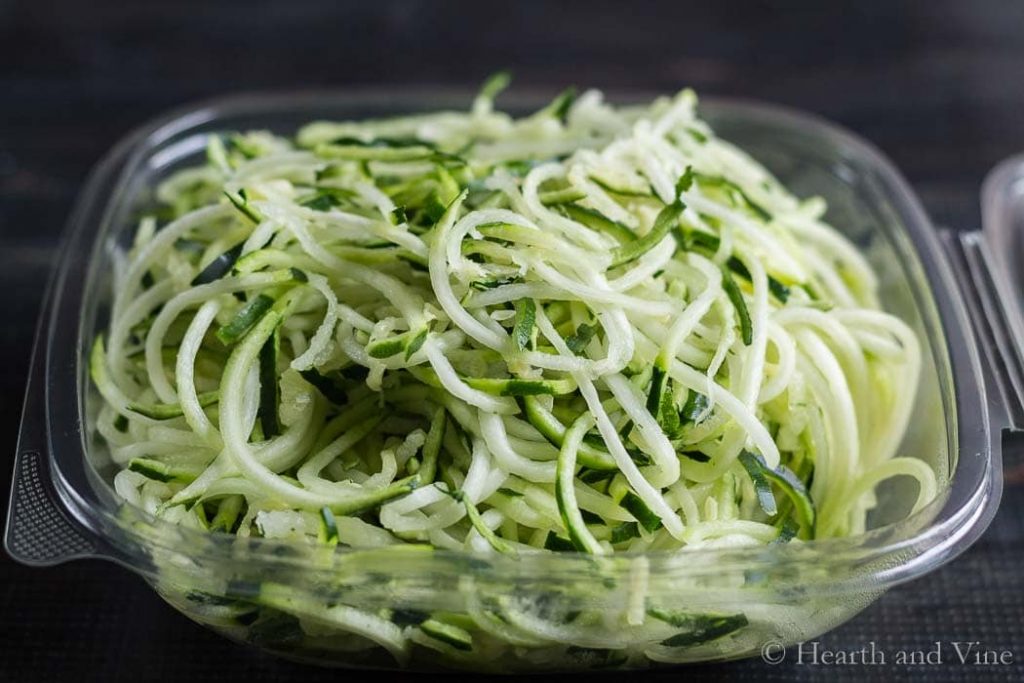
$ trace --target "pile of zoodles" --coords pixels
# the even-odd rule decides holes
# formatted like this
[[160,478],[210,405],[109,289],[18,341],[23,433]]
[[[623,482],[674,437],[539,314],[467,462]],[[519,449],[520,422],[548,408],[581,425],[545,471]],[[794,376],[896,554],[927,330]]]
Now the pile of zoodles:
[[798,200],[747,154],[721,139],[695,114],[696,98],[689,90],[642,107],[612,108],[597,91],[563,95],[537,113],[517,119],[493,109],[504,77],[488,82],[469,110],[354,122],[312,122],[291,138],[260,131],[209,137],[206,164],[178,172],[158,188],[159,209],[142,219],[116,273],[109,328],[95,340],[89,365],[104,402],[96,425],[120,470],[113,482],[123,500],[180,525],[216,532],[364,548],[406,543],[508,555],[570,551],[598,555],[793,542],[861,533],[880,481],[902,474],[918,480],[917,508],[935,496],[935,477],[924,461],[896,456],[915,400],[922,355],[913,331],[879,306],[873,270],[853,245],[824,221],[821,199]]

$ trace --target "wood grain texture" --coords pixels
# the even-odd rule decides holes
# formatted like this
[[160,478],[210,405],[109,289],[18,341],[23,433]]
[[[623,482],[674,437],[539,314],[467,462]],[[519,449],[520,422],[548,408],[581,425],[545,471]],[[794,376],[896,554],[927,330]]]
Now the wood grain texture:
[[[930,2],[568,2],[315,1],[259,2],[118,2],[110,0],[0,0],[0,289],[4,296],[0,373],[0,464],[10,462],[39,299],[61,227],[88,168],[125,132],[166,109],[195,99],[243,90],[329,86],[429,83],[472,86],[500,67],[513,69],[517,84],[556,90],[565,85],[670,90],[689,85],[703,92],[767,100],[816,112],[856,131],[890,156],[914,185],[936,222],[968,229],[979,226],[978,191],[985,172],[999,160],[1024,148],[1024,2],[934,0]],[[138,578],[111,564],[83,562],[47,570],[29,570],[0,557],[0,680],[192,681],[211,680],[325,681],[353,675],[292,665],[214,637],[164,605]],[[972,549],[936,574],[893,590],[855,620],[821,639],[823,648],[854,649],[874,640],[882,650],[929,648],[934,641],[978,640],[988,647],[1014,649],[1016,664],[1006,667],[820,667],[750,661],[644,675],[647,680],[745,679],[858,681],[867,679],[1024,680],[1024,599],[1020,590],[1024,537],[1024,476],[1009,477],[1001,511],[990,529]]]

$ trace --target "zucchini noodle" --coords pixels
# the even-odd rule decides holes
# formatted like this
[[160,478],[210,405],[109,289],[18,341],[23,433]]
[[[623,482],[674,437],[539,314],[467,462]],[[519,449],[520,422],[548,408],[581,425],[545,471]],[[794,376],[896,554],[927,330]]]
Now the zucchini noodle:
[[[854,246],[823,220],[823,201],[797,199],[746,153],[716,136],[698,116],[691,91],[641,107],[614,109],[596,92],[562,97],[532,116],[516,119],[493,108],[501,77],[490,82],[469,110],[360,122],[313,122],[289,138],[255,131],[209,138],[207,165],[182,171],[158,188],[161,206],[143,220],[118,272],[109,329],[96,338],[90,359],[92,377],[104,401],[97,427],[120,469],[113,486],[125,501],[184,526],[224,533],[365,548],[412,545],[518,556],[567,550],[592,555],[597,564],[614,554],[808,541],[863,532],[880,483],[898,475],[918,482],[915,511],[937,495],[935,476],[925,463],[898,454],[918,385],[922,354],[913,331],[879,306],[876,275]],[[623,650],[670,662],[676,648],[722,637],[746,624],[741,615],[702,617],[665,612],[645,599],[649,567],[642,555],[631,570],[620,633],[605,629],[606,615],[584,613],[571,624],[550,621],[509,597],[494,602],[471,596],[467,616],[426,615],[413,622],[340,604],[307,606],[283,585],[263,586],[262,604],[296,614],[317,634],[327,627],[363,637],[404,660],[415,646],[463,659],[481,637],[525,649],[562,645]]]

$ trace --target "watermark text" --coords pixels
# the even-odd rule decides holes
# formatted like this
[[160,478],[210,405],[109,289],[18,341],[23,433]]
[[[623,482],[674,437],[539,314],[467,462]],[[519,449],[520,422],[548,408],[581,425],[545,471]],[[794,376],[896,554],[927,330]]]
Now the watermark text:
[[799,666],[883,666],[887,665],[922,666],[954,665],[987,667],[1012,665],[1015,661],[1015,652],[1001,647],[993,647],[980,641],[969,640],[957,641],[934,641],[929,647],[921,649],[905,648],[885,648],[872,640],[855,648],[841,648],[831,647],[818,641],[799,642],[787,649],[781,641],[769,640],[762,645],[761,656],[763,661],[774,666],[787,661]]

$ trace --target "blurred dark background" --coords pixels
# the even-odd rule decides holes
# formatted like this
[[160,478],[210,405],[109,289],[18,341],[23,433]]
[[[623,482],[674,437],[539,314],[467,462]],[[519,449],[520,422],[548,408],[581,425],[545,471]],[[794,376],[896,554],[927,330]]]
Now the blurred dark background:
[[[90,166],[124,133],[170,107],[219,94],[249,90],[425,84],[473,87],[494,70],[510,68],[518,86],[555,92],[565,86],[672,91],[690,85],[703,94],[722,94],[767,100],[809,110],[846,126],[879,146],[907,176],[937,223],[968,229],[979,227],[978,190],[985,173],[1001,159],[1024,150],[1024,2],[933,0],[929,2],[552,2],[304,1],[270,2],[55,0],[0,0],[0,287],[3,315],[0,331],[0,484],[7,482],[39,300],[64,220]],[[351,675],[288,664],[216,638],[170,610],[138,579],[112,564],[84,562],[46,570],[28,570],[0,556],[0,681],[328,680]],[[892,591],[853,622],[822,638],[822,647],[854,650],[874,640],[881,650],[929,649],[935,641],[979,641],[987,648],[1014,650],[1013,666],[833,667],[743,662],[649,675],[662,680],[739,678],[863,680],[870,677],[940,680],[1024,680],[1024,602],[1020,591],[1024,553],[1024,472],[1010,455],[1003,507],[988,533],[969,551],[942,571]]]

